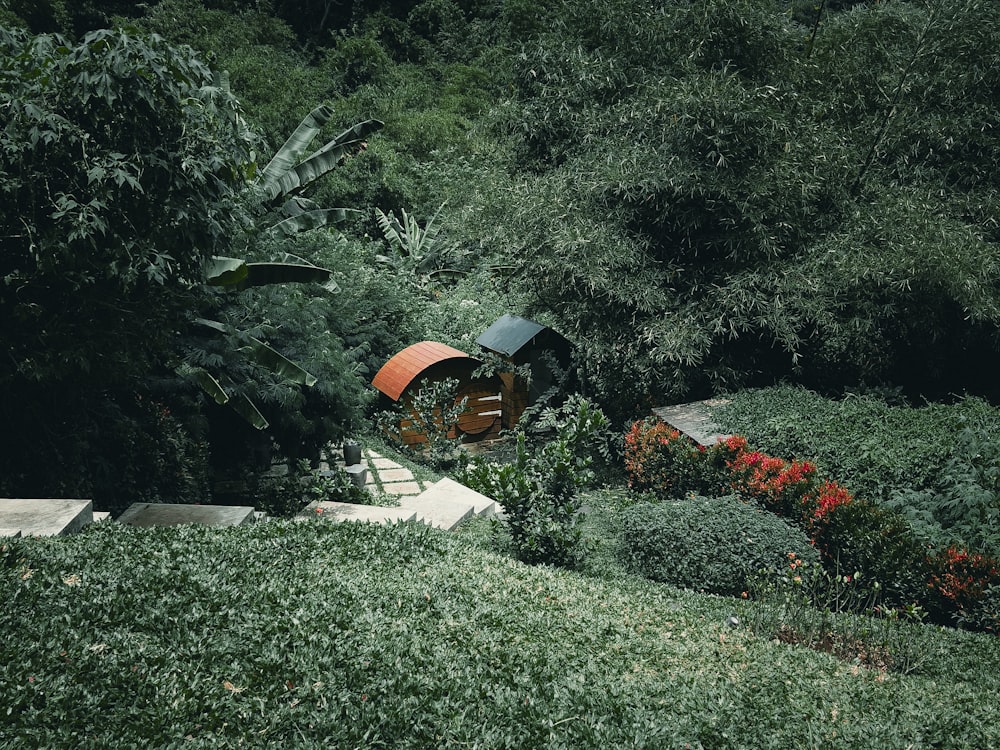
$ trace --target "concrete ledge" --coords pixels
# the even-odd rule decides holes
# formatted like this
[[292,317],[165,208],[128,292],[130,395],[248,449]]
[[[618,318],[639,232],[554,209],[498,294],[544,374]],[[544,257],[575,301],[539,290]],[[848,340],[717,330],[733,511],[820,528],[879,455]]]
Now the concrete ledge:
[[254,508],[249,506],[198,505],[179,504],[136,503],[131,506],[116,520],[120,523],[139,527],[172,526],[194,523],[213,526],[237,526],[254,522]]
[[711,407],[724,405],[729,402],[724,399],[715,399],[663,407],[653,408],[653,413],[667,424],[687,436],[698,444],[707,447],[711,447],[721,440],[728,438],[712,420],[710,412]]
[[447,477],[433,484],[423,493],[419,496],[420,498],[443,499],[472,505],[476,515],[492,515],[498,511],[497,504],[490,498]]
[[467,500],[459,499],[450,487],[439,489],[436,493],[433,486],[416,497],[400,497],[401,506],[414,509],[417,513],[417,520],[434,527],[450,531],[475,514],[475,509],[472,503]]
[[0,528],[19,530],[25,536],[46,536],[65,535],[75,533],[93,521],[93,508],[91,500],[75,499],[14,499],[0,498]]
[[310,520],[318,518],[330,519],[336,521],[352,521],[382,524],[387,524],[399,521],[407,522],[416,520],[416,511],[408,508],[397,507],[374,506],[328,501],[313,501],[305,509],[295,516],[295,520]]
[[4,528],[0,528],[0,538],[17,538],[21,536],[21,529]]

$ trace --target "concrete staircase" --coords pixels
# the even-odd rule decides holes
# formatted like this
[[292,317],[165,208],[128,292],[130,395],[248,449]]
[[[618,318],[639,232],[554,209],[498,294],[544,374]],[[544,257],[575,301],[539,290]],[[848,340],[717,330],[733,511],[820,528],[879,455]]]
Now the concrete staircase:
[[76,533],[86,525],[94,522],[95,514],[91,500],[78,499],[18,499],[0,498],[0,537],[39,536],[52,536]]
[[[415,479],[410,470],[387,458],[367,450],[361,464],[367,473],[366,488],[377,496],[378,492],[398,500],[398,505],[385,506],[352,504],[328,501],[314,501],[296,516],[297,520],[327,520],[378,523],[415,522],[450,531],[474,516],[503,515],[493,500],[446,477],[432,483]],[[26,499],[0,499],[0,537],[73,534],[88,524],[109,518],[107,513],[94,513],[90,500]],[[265,514],[247,506],[200,505],[155,503],[135,503],[116,519],[117,523],[141,527],[166,526],[194,523],[215,526],[235,526],[267,520]],[[327,468],[345,468],[341,461],[327,463]]]
[[400,506],[356,505],[347,503],[314,501],[296,517],[299,521],[321,518],[339,521],[362,521],[378,523],[392,523],[398,521],[413,521],[449,531],[454,530],[463,522],[475,516],[487,516],[497,514],[497,504],[485,496],[450,479],[445,478],[432,485],[418,495],[399,495]]

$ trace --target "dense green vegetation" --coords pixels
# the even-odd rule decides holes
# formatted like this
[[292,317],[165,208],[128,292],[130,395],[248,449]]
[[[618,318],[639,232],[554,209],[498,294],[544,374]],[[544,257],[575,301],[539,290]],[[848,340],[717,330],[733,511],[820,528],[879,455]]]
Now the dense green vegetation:
[[994,714],[1000,656],[996,637],[900,624],[911,643],[919,643],[920,663],[908,674],[882,672],[764,637],[725,622],[732,615],[750,623],[759,605],[688,593],[637,579],[602,580],[544,567],[530,567],[481,549],[461,537],[410,527],[386,528],[285,522],[221,530],[204,528],[138,529],[108,525],[66,539],[5,542],[0,564],[3,607],[0,652],[0,696],[9,713],[0,727],[0,745],[80,748],[157,747],[369,746],[430,747],[462,743],[485,748],[562,747],[911,747],[985,748],[1000,742]]
[[[93,528],[75,539],[6,541],[0,553],[1,625],[0,704],[9,708],[0,743],[84,747],[259,744],[526,747],[996,746],[997,639],[918,623],[1000,630],[1000,454],[996,448],[1000,317],[998,129],[1000,6],[987,0],[864,2],[569,0],[153,0],[0,0],[0,311],[5,315],[0,496],[92,496],[98,509],[118,510],[136,500],[203,502],[238,499],[286,516],[311,494],[350,496],[350,485],[318,481],[308,468],[331,442],[370,429],[376,412],[370,377],[397,350],[428,337],[466,350],[501,312],[526,313],[575,341],[574,381],[583,393],[533,417],[508,452],[471,461],[460,478],[502,501],[509,520],[451,537],[407,526],[385,529],[280,522],[235,530]],[[627,466],[634,491],[622,489],[620,434],[654,404],[735,390],[716,418],[748,439],[706,451],[640,424],[645,453]],[[281,479],[261,473],[275,457],[294,467]],[[697,596],[674,585],[748,598]]]
[[[810,4],[755,1],[653,4],[633,0],[553,2],[174,0],[146,3],[7,0],[0,23],[62,38],[10,32],[3,76],[4,130],[2,235],[9,247],[1,304],[25,324],[10,332],[7,419],[19,434],[3,491],[18,494],[84,494],[111,508],[128,497],[206,496],[212,478],[269,451],[314,459],[323,443],[358,428],[367,414],[366,380],[400,346],[428,336],[467,346],[499,312],[527,313],[575,340],[582,386],[618,425],[655,402],[788,378],[834,394],[858,385],[899,388],[909,398],[967,392],[996,397],[994,371],[1000,351],[997,234],[997,5],[986,0]],[[356,154],[309,189],[313,206],[361,209],[341,225],[269,240],[260,203],[246,190],[297,122],[323,101],[331,105],[326,137],[369,119],[385,123]],[[263,262],[293,256],[334,272],[340,292],[315,286],[208,295],[189,281],[210,253]],[[176,372],[177,362],[223,374],[233,401],[249,399],[272,430],[257,436]],[[232,354],[254,344],[249,337],[284,353],[318,380],[311,388]],[[140,458],[87,467],[87,455],[128,456],[124,444],[174,445],[117,490],[114,479]],[[378,215],[435,223],[434,241],[420,246],[384,239]],[[209,343],[190,329],[198,316],[223,322],[231,334]],[[129,36],[79,42],[102,25],[126,27]],[[211,107],[179,106],[186,86]]]
[[746,435],[752,444],[773,454],[815,461],[822,471],[846,485],[855,495],[902,512],[924,540],[938,545],[956,541],[1000,557],[1000,456],[995,439],[1000,432],[1000,413],[981,399],[966,399],[954,404],[927,404],[917,409],[871,396],[855,396],[833,401],[801,388],[785,386],[735,394],[729,404],[712,411],[724,428]]

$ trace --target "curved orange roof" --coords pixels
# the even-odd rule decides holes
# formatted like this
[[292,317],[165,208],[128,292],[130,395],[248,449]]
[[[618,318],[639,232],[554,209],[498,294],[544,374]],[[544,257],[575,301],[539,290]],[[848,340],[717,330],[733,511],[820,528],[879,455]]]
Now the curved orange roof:
[[432,366],[448,360],[468,359],[471,366],[478,366],[480,362],[466,353],[441,343],[432,341],[422,341],[406,348],[395,355],[378,371],[372,382],[373,386],[396,401],[406,389],[419,375]]

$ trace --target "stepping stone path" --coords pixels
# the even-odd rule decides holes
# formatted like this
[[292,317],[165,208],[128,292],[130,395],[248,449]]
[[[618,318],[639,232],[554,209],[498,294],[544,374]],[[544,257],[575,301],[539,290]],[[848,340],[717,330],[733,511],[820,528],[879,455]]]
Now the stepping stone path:
[[[494,515],[499,510],[493,500],[450,479],[442,479],[435,483],[427,483],[416,479],[410,470],[371,450],[364,450],[362,462],[368,470],[367,489],[374,491],[380,487],[383,493],[397,497],[399,506],[368,506],[343,503],[314,501],[296,517],[303,520],[323,517],[339,521],[348,520],[375,522],[416,521],[446,530],[454,530],[464,521],[476,515]],[[343,459],[335,463],[342,468]]]
[[[450,479],[428,482],[417,479],[408,468],[367,449],[360,460],[367,474],[365,486],[373,494],[380,492],[394,497],[399,505],[385,506],[330,502],[312,502],[296,518],[303,520],[361,521],[375,523],[415,522],[451,531],[473,516],[501,514],[500,510],[491,499]],[[110,514],[94,511],[90,500],[30,499],[0,499],[0,537],[43,536],[74,533],[91,523],[107,520]],[[226,505],[192,505],[177,503],[133,503],[115,522],[133,526],[175,526],[192,522],[212,526],[236,526],[266,520],[266,515],[248,506]],[[320,469],[346,468],[342,459],[320,463]]]

